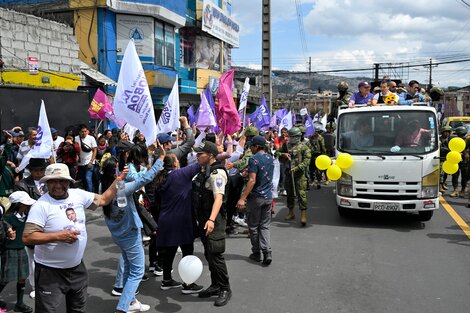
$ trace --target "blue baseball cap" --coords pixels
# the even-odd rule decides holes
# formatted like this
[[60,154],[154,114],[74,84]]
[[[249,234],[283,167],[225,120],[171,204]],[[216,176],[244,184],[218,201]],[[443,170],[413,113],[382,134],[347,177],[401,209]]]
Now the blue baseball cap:
[[55,128],[52,127],[50,128],[51,134],[57,133],[57,130]]
[[176,141],[176,138],[165,133],[161,133],[157,135],[157,140],[162,144],[169,142]]
[[264,137],[262,136],[256,136],[252,138],[251,143],[252,146],[256,146],[265,147],[266,145],[266,141]]

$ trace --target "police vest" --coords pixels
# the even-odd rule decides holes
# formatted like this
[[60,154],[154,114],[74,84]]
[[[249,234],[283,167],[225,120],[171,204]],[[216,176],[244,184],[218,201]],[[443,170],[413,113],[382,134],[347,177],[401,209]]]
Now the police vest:
[[[200,172],[193,181],[192,186],[192,200],[193,206],[197,213],[199,222],[202,219],[208,219],[210,215],[214,201],[214,196],[213,191],[206,188],[205,185],[207,180],[212,174],[216,174],[218,169],[223,169],[226,174],[228,180],[228,174],[224,167],[221,163],[217,161],[212,166],[208,166],[204,172]],[[225,187],[225,193],[224,193],[222,206],[219,212],[225,216],[225,208],[227,200],[229,186],[228,181]]]

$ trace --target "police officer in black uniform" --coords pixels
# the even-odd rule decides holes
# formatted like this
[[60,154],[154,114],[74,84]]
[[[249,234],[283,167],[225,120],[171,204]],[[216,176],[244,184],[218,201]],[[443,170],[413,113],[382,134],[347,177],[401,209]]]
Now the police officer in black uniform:
[[225,261],[223,254],[225,251],[225,236],[226,218],[225,205],[228,192],[227,188],[228,176],[224,167],[216,159],[218,152],[217,146],[213,142],[204,141],[196,150],[198,162],[202,168],[201,172],[197,175],[193,182],[193,204],[196,211],[198,224],[202,242],[204,247],[204,254],[209,266],[211,274],[211,285],[206,289],[199,293],[199,297],[206,298],[213,296],[218,296],[214,304],[216,306],[223,306],[227,304],[230,299],[232,294],[229,283],[229,278]]

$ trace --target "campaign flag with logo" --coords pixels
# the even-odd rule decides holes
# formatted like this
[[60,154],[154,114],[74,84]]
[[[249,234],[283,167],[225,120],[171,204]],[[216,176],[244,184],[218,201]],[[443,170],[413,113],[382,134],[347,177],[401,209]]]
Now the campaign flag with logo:
[[39,119],[38,123],[36,140],[30,151],[24,156],[21,162],[17,168],[21,171],[28,165],[31,158],[36,158],[49,159],[52,153],[53,140],[52,137],[49,124],[46,113],[44,101],[41,99],[41,105],[39,115]]
[[245,80],[244,84],[240,98],[239,106],[238,110],[239,114],[239,117],[244,126],[245,122],[245,121],[248,117],[248,115],[245,119],[245,109],[247,105],[247,101],[249,93],[250,87],[249,81],[249,77],[248,76]]
[[180,115],[179,97],[178,82],[178,77],[177,75],[174,84],[162,111],[160,118],[158,122],[157,127],[158,133],[167,133],[175,131],[180,125],[179,119]]
[[304,125],[306,129],[305,137],[306,137],[310,136],[314,134],[315,130],[314,124],[311,117],[307,113],[306,118]]
[[282,119],[279,125],[279,134],[281,133],[281,129],[283,128],[287,128],[288,130],[292,128],[293,126],[292,117],[292,113],[290,110]]
[[97,89],[90,106],[88,110],[91,119],[97,119],[104,120],[106,117],[106,113],[108,112],[112,112],[113,108],[108,98],[104,92],[100,89]]
[[234,76],[234,69],[231,69],[224,74],[220,79],[219,88],[217,94],[218,103],[216,106],[216,115],[217,123],[219,128],[225,135],[234,133],[240,129],[240,120],[236,106],[233,98],[232,91],[233,82]]
[[126,48],[122,61],[113,105],[115,117],[125,121],[132,126],[138,129],[145,136],[147,145],[150,145],[156,140],[157,128],[152,99],[144,71],[135,47],[134,40],[131,39]]
[[197,119],[196,124],[199,130],[204,131],[206,127],[214,127],[216,126],[216,122],[215,117],[206,98],[205,93],[201,93],[201,102],[197,115],[198,115]]
[[270,125],[270,118],[269,111],[267,107],[266,102],[264,95],[263,94],[260,106],[256,109],[254,113],[247,115],[247,118],[250,118],[250,122],[254,124],[259,130]]
[[[275,112],[273,116],[274,117],[271,121],[271,127],[275,127],[275,126],[280,124],[281,120],[285,117],[284,116],[288,114],[288,109],[284,108],[285,109],[280,109],[276,111]],[[275,121],[273,124],[273,120]]]

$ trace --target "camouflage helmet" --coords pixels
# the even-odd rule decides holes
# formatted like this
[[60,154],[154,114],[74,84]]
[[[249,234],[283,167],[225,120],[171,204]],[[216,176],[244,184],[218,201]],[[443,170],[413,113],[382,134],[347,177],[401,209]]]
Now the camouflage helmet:
[[347,82],[343,81],[342,81],[338,84],[337,89],[340,91],[344,91],[348,90],[349,86]]
[[302,135],[301,131],[298,127],[295,127],[291,128],[288,132],[289,137],[300,137]]
[[336,129],[336,123],[332,122],[333,123],[327,123],[326,128],[329,129],[327,128]]
[[323,132],[323,128],[322,125],[318,124],[315,124],[314,129],[315,127],[315,132]]
[[299,128],[301,132],[302,135],[305,135],[306,131],[306,129],[304,125],[300,123],[298,124],[296,124],[295,127]]
[[440,133],[442,133],[446,131],[452,132],[452,128],[449,126],[444,126],[440,129]]
[[440,95],[441,96],[445,95],[444,94],[444,92],[440,87],[434,86],[436,87],[432,87],[430,90],[430,93],[436,93]]
[[456,128],[455,128],[454,132],[458,137],[462,137],[466,136],[467,132],[467,130],[465,126],[460,126]]
[[259,132],[257,128],[253,126],[250,126],[246,128],[245,132],[245,136],[248,137],[258,136],[259,134]]

